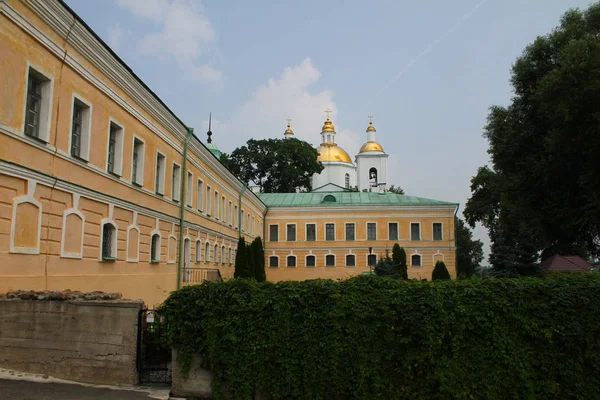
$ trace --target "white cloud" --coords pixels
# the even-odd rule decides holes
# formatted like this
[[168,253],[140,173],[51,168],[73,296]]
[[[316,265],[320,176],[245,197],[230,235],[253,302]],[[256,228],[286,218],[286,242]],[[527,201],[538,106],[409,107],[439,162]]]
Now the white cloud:
[[[286,118],[290,117],[295,136],[316,146],[321,142],[320,134],[325,118],[324,110],[328,108],[332,110],[331,117],[338,133],[336,139],[339,144],[353,157],[359,147],[360,135],[354,131],[344,128],[342,119],[338,112],[333,92],[326,90],[314,92],[309,89],[319,80],[321,74],[313,64],[310,58],[306,58],[300,64],[285,68],[280,77],[270,78],[266,84],[258,87],[254,92],[249,100],[245,102],[229,120],[221,121],[217,123],[213,120],[214,141],[222,150],[229,152],[244,143],[250,138],[283,137],[283,133],[286,128]],[[202,126],[207,126],[205,121]]]
[[152,22],[158,28],[147,33],[138,43],[138,50],[141,55],[157,57],[164,60],[175,59],[183,73],[183,77],[195,81],[214,84],[219,89],[222,85],[222,73],[213,66],[207,65],[203,59],[212,53],[216,54],[218,59],[219,54],[215,44],[217,35],[210,21],[205,15],[200,3],[188,0],[117,0],[118,5],[127,9],[140,19]]
[[118,52],[122,38],[123,34],[119,24],[116,24],[108,27],[108,43],[110,47],[111,47],[113,51]]

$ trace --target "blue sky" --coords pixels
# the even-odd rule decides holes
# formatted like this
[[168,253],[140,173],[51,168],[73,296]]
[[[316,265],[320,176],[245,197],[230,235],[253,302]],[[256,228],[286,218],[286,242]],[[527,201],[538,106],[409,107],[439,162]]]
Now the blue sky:
[[[461,203],[461,211],[470,194],[469,181],[479,167],[488,163],[487,144],[482,135],[489,107],[493,105],[507,105],[511,98],[510,69],[516,58],[535,37],[550,32],[567,8],[586,8],[591,2],[586,0],[422,0],[321,1],[173,0],[65,0],[87,22],[164,102],[204,140],[208,113],[213,112],[213,141],[224,151],[229,152],[250,138],[281,137],[288,117],[297,136],[317,145],[326,107],[333,110],[332,119],[338,131],[337,141],[352,157],[366,139],[367,115],[373,113],[377,137],[390,157],[388,183],[402,186],[407,194]],[[488,243],[486,231],[478,228],[475,235]]]

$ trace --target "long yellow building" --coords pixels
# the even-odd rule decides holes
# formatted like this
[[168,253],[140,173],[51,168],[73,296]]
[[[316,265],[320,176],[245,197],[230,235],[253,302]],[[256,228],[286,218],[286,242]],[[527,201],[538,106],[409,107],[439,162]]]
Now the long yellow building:
[[[216,157],[219,153],[213,143],[202,143],[180,119],[130,70],[69,7],[59,0],[0,0],[0,249],[0,293],[13,289],[102,291],[121,292],[127,298],[142,298],[150,305],[158,304],[180,285],[195,282],[216,274],[226,279],[232,277],[238,236],[243,235],[248,242],[259,236],[265,237],[267,276],[270,280],[347,277],[368,271],[369,254],[375,258],[398,241],[408,252],[410,278],[430,278],[434,261],[443,259],[454,276],[454,215],[458,205],[386,193],[384,182],[377,182],[377,192],[357,193],[326,191],[303,194],[256,194],[226,170]],[[350,171],[347,161],[337,169]],[[322,144],[331,153],[331,144]]]

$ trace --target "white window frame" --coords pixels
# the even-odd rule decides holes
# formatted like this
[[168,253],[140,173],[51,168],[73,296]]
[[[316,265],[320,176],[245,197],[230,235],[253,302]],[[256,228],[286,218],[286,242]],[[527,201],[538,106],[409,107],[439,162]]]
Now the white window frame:
[[[286,223],[286,241],[289,242],[293,242],[297,241],[297,224],[295,223]],[[288,227],[290,226],[294,226],[294,240],[290,240],[288,236]]]
[[[317,259],[316,255],[312,254],[309,254],[305,256],[305,268],[316,268],[317,266]],[[307,261],[308,257],[313,257],[315,261],[314,265],[309,267]]]
[[241,216],[240,223],[240,231],[243,232],[244,232],[244,227],[245,229],[244,222],[245,217],[244,219],[245,213],[244,215],[244,210],[245,209],[241,208],[241,213],[240,218]]
[[[422,236],[421,223],[419,222],[410,222],[409,225],[409,240],[414,241],[420,241],[422,240]],[[412,226],[413,224],[417,224],[419,227],[419,238],[417,239],[413,239],[412,234]]]
[[219,247],[217,243],[215,243],[213,247],[214,253],[214,262],[217,266],[219,263]]
[[226,246],[224,245],[222,245],[220,249],[221,251],[221,265],[225,265],[226,250]]
[[[298,258],[296,255],[290,254],[286,256],[286,268],[297,268],[298,262]],[[294,258],[294,266],[290,266],[288,261],[290,258]]]
[[[77,93],[72,94],[69,134],[68,153],[73,157],[89,161],[89,153],[91,138],[91,132],[93,108],[92,104]],[[73,124],[74,108],[76,102],[82,103],[85,107],[82,113],[81,140],[81,148],[79,157],[71,154]]]
[[211,186],[207,184],[206,189],[206,214],[209,216],[211,216],[212,212],[212,202],[211,198],[212,194],[211,190]]
[[221,197],[220,214],[220,219],[224,224],[228,223],[226,221],[226,198],[223,194]]
[[[344,225],[344,235],[345,241],[356,241],[356,223],[352,222],[345,222]],[[348,239],[347,234],[347,226],[349,225],[353,225],[354,227],[354,238],[352,239]]]
[[[413,267],[422,267],[423,265],[423,258],[421,254],[419,253],[414,253],[410,255],[410,266]],[[420,260],[420,265],[414,265],[413,262],[413,258],[414,256],[418,256]]]
[[[281,258],[277,255],[270,255],[268,259],[268,268],[279,268],[280,266],[279,258]],[[271,258],[277,258],[277,266],[273,267],[272,265],[271,267]]]
[[[432,240],[435,241],[443,241],[444,239],[444,227],[443,222],[432,222]],[[434,226],[436,224],[440,224],[441,226],[441,238],[439,239],[435,239],[435,235]]]
[[23,136],[35,140],[32,136],[25,134],[25,129],[27,122],[27,114],[28,90],[29,76],[33,70],[33,75],[38,75],[40,80],[42,80],[42,100],[40,106],[39,126],[38,131],[38,139],[46,143],[48,143],[50,139],[50,134],[53,100],[54,77],[43,69],[27,61],[27,66],[25,70],[25,78],[23,110],[23,117],[22,130]]
[[[108,128],[107,132],[106,153],[106,164],[105,168],[107,172],[111,173],[120,177],[122,177],[123,161],[123,147],[124,143],[125,131],[124,125],[119,122],[115,119],[109,116]],[[113,125],[117,126],[115,141],[115,145],[114,164],[112,173],[108,168],[109,164],[110,133],[112,124]]]
[[216,190],[214,190],[214,212],[214,218],[218,220],[219,218],[219,192]]
[[204,189],[205,191],[204,183],[202,179],[198,179],[197,182],[197,207],[198,211],[202,212],[204,209]]
[[[306,223],[305,224],[305,231],[304,229],[305,237],[305,242],[315,242],[319,239],[318,238],[317,232],[318,234],[317,223],[315,222],[308,222]],[[308,233],[307,229],[308,225],[314,225],[315,227],[315,240],[308,240]]]
[[[357,258],[356,254],[352,253],[346,253],[344,257],[345,265],[346,267],[353,268],[357,267]],[[348,261],[348,256],[353,256],[354,258],[354,265],[350,266],[347,261]]]
[[209,242],[208,239],[205,243],[205,255],[204,259],[206,264],[210,263],[210,251],[211,247]]
[[[101,221],[100,244],[99,260],[104,261],[117,261],[117,253],[118,231],[118,226],[111,218],[106,218]],[[103,253],[104,243],[104,231],[106,225],[112,225],[114,231],[114,235],[112,239],[111,248],[111,255],[108,257],[104,257]]]
[[233,224],[233,205],[232,201],[228,201],[228,225],[231,227]]
[[[378,239],[378,223],[375,221],[367,221],[365,226],[366,230],[366,240],[369,241],[377,241]],[[369,239],[369,224],[375,224],[375,238],[373,239]]]
[[[166,173],[167,159],[166,155],[161,152],[157,150],[155,158],[154,181],[154,187],[155,193],[164,196],[165,187]],[[156,181],[157,177],[156,176],[157,169],[159,168],[159,156],[162,157],[162,170],[160,176],[158,176],[158,184]]]
[[[326,242],[331,241],[335,242],[336,240],[337,242],[336,235],[336,223],[334,222],[325,222],[324,225],[324,239]],[[328,224],[332,224],[333,226],[333,239],[327,239],[327,226]]]
[[[136,184],[143,187],[144,178],[145,156],[145,141],[141,138],[133,134],[132,145],[132,156],[131,161],[132,159],[131,176],[131,183]],[[138,156],[138,159],[136,175],[136,181],[133,180],[134,169],[133,160],[133,156],[135,152],[136,141],[141,142],[141,152]]]
[[187,172],[186,191],[186,206],[192,208],[193,206],[193,174],[192,172],[188,170]]
[[[399,241],[400,239],[400,225],[398,221],[388,221],[388,240],[394,240]],[[395,224],[397,228],[397,238],[395,239],[391,239],[390,236],[390,224]]]
[[[279,242],[279,224],[269,224],[269,242]],[[271,237],[272,237],[271,232],[271,226],[277,226],[277,240],[273,241]]]
[[[336,255],[332,253],[329,253],[324,255],[324,264],[326,268],[331,268],[336,267],[337,263]],[[329,256],[333,256],[334,261],[333,265],[327,265],[327,257]]]
[[234,229],[238,230],[238,217],[239,219],[238,205],[234,205],[233,223]]
[[[151,233],[150,238],[151,239],[150,244],[150,249],[149,262],[152,263],[160,263],[161,255],[162,236],[159,230],[157,229]],[[152,249],[152,245],[154,236],[158,236],[157,257],[156,259],[153,258]]]
[[202,247],[203,243],[202,243],[201,239],[197,239],[195,243],[195,263],[197,264],[202,262]]
[[[180,164],[174,162],[172,163],[171,176],[172,180],[171,185],[171,197],[174,202],[179,202],[179,198],[181,189],[181,173],[182,169]],[[179,173],[175,174],[176,167],[178,172]]]
[[376,253],[372,252],[373,253],[367,253],[366,256],[366,266],[367,268],[371,266],[369,266],[369,256],[374,256],[375,258],[375,262],[371,267],[374,268],[376,266],[377,262],[377,257]]

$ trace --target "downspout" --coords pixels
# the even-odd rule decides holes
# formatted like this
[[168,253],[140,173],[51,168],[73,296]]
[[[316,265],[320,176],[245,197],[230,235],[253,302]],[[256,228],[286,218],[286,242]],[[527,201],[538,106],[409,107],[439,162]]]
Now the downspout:
[[185,199],[187,176],[187,153],[189,141],[193,134],[193,128],[187,127],[187,134],[184,143],[182,167],[182,171],[180,189],[180,212],[179,223],[180,227],[179,238],[179,255],[178,259],[177,282],[177,289],[181,289],[181,282],[183,262],[184,238],[184,227]]

